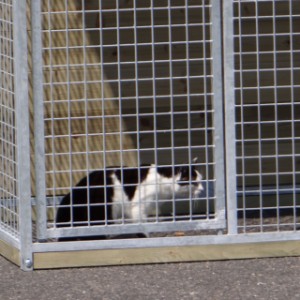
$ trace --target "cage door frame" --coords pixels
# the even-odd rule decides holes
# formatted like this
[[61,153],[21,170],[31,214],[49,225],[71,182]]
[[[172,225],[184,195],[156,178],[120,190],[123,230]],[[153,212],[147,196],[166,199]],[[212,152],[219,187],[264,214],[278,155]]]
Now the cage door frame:
[[[75,235],[80,235],[93,234],[98,233],[103,234],[102,230],[106,229],[108,234],[120,233],[121,228],[117,229],[118,225],[113,228],[100,228],[96,226],[85,228],[47,228],[47,203],[46,186],[45,153],[44,136],[45,138],[44,123],[43,88],[43,68],[42,45],[42,36],[41,5],[40,1],[31,1],[32,42],[33,80],[34,109],[35,147],[36,206],[37,212],[37,239],[41,241],[62,236]],[[223,91],[223,73],[222,62],[223,58],[222,39],[223,35],[222,26],[222,4],[218,1],[211,1],[211,8],[210,14],[212,47],[211,52],[212,62],[211,66],[212,72],[213,115],[213,148],[214,177],[206,189],[212,188],[214,192],[214,218],[205,220],[195,220],[190,227],[201,229],[218,229],[222,230],[226,228],[225,189],[225,163],[224,132]],[[124,226],[125,233],[132,233],[138,230],[145,231],[151,230],[153,224],[133,224]],[[53,196],[53,212],[58,200]],[[182,224],[182,228],[189,228],[189,224]],[[160,224],[156,224],[163,227],[166,225]],[[157,225],[157,229],[153,232],[160,230]]]

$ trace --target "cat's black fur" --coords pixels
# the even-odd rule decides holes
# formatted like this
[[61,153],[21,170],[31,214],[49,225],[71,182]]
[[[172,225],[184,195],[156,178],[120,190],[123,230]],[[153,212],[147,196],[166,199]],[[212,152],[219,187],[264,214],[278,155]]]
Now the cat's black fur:
[[[88,176],[81,179],[72,192],[65,196],[62,200],[56,216],[56,223],[58,227],[70,226],[71,216],[71,208],[72,212],[73,226],[78,226],[87,225],[88,213],[90,214],[91,225],[104,225],[106,219],[108,222],[112,221],[112,198],[114,191],[113,181],[110,175],[115,174],[120,181],[123,181],[124,190],[127,195],[131,199],[137,187],[138,183],[144,181],[149,169],[147,168],[141,168],[139,172],[137,168],[125,168],[111,167],[107,170],[100,170],[92,172]],[[72,202],[72,208],[68,207]]]

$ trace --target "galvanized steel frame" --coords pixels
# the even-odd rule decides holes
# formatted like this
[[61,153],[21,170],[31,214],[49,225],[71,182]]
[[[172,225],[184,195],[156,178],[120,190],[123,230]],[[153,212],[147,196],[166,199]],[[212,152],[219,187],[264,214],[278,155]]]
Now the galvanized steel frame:
[[[238,223],[237,212],[238,208],[236,176],[237,172],[236,168],[235,101],[234,56],[233,0],[217,1],[213,1],[212,18],[220,22],[213,22],[212,32],[214,37],[223,35],[223,39],[214,39],[213,58],[214,79],[213,87],[215,98],[215,104],[223,108],[216,110],[215,119],[221,121],[216,123],[215,145],[218,150],[215,155],[217,180],[222,183],[216,186],[215,192],[219,202],[217,209],[219,213],[215,223],[200,223],[194,227],[198,229],[207,228],[222,229],[226,219],[227,234],[160,238],[118,240],[67,242],[42,242],[51,237],[59,237],[71,233],[72,229],[47,229],[46,210],[45,177],[45,160],[43,114],[42,52],[41,37],[40,1],[31,1],[32,25],[32,43],[35,49],[32,54],[33,64],[33,86],[35,113],[35,169],[37,180],[35,201],[39,217],[37,223],[37,235],[39,242],[32,242],[31,208],[30,189],[30,159],[29,136],[27,57],[27,56],[26,13],[26,0],[13,0],[14,14],[14,59],[17,139],[18,151],[18,196],[20,231],[19,240],[12,237],[0,230],[1,239],[20,250],[20,266],[25,270],[31,270],[33,265],[33,254],[43,252],[87,251],[97,249],[126,249],[191,246],[229,244],[256,243],[282,241],[300,241],[300,231],[286,231],[246,233],[238,233]],[[151,231],[151,224],[126,226],[124,233],[135,232],[138,227],[142,231]],[[90,234],[99,233],[99,228],[88,228]],[[86,229],[76,229],[76,235],[86,234]],[[224,122],[225,140],[223,136],[223,118]],[[223,150],[223,141],[225,145],[225,154]],[[226,191],[223,185],[226,180]],[[117,233],[112,230],[107,233]],[[226,197],[226,208],[224,211],[225,203]],[[223,51],[223,56],[219,54]],[[223,63],[223,71],[221,67]]]

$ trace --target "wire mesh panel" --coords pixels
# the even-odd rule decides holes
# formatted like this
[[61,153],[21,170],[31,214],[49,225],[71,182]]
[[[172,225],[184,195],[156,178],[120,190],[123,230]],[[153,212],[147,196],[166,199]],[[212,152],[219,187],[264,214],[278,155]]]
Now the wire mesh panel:
[[[32,242],[31,221],[30,175],[29,127],[28,112],[28,87],[27,64],[27,47],[26,24],[26,1],[0,1],[0,90],[1,94],[0,105],[0,161],[1,165],[0,180],[0,241],[6,243],[6,251],[13,260],[21,265],[24,269],[32,267],[32,255],[31,246]],[[20,255],[16,254],[16,249],[20,250]],[[26,267],[25,262],[29,262]]]
[[[224,226],[224,204],[222,114],[221,64],[220,27],[220,6],[209,1],[61,1],[50,0],[41,2],[41,30],[43,61],[43,122],[45,138],[42,142],[45,150],[45,174],[40,173],[37,177],[37,184],[45,184],[45,195],[48,199],[48,236],[126,233],[141,231],[162,231],[201,228],[218,228]],[[152,178],[146,189],[154,189],[155,199],[144,199],[141,190],[134,194],[137,182],[144,182],[151,174]],[[185,195],[176,200],[175,184],[183,169],[188,173],[181,186],[187,185]],[[139,216],[135,221],[127,211],[133,205],[127,201],[132,195],[138,199]],[[119,195],[118,221],[109,217],[111,210],[116,210],[110,190]],[[153,208],[146,218],[141,217],[141,198]],[[57,211],[63,207],[67,216],[63,223],[57,220]],[[102,210],[96,218],[91,207]],[[168,183],[160,182],[160,174],[169,179]],[[90,185],[94,186],[98,199],[94,198]],[[172,190],[166,198],[163,194],[170,186]],[[76,217],[76,209],[83,218]],[[200,188],[193,194],[197,183]],[[140,227],[146,220],[148,225]],[[47,222],[41,222],[45,228]]]
[[235,62],[236,70],[235,74],[236,88],[236,140],[239,206],[238,213],[240,217],[238,227],[240,233],[249,232],[257,232],[295,230],[299,227],[300,181],[300,65],[300,1],[234,1],[235,19]]
[[17,202],[18,195],[17,184],[17,154],[15,116],[15,100],[14,77],[13,34],[13,1],[0,1],[1,8],[0,13],[0,70],[1,74],[0,79],[1,98],[0,107],[0,161],[1,165],[0,178],[1,185],[0,190],[0,231],[5,232],[14,237],[18,237],[19,233],[19,228]]

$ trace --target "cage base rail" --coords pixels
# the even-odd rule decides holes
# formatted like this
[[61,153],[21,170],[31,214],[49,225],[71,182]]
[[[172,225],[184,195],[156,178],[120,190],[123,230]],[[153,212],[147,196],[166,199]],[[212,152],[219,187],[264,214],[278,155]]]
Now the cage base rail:
[[266,242],[235,244],[225,244],[167,247],[152,248],[152,247],[133,249],[119,249],[97,250],[69,251],[40,252],[33,255],[34,259],[33,269],[42,269],[74,267],[100,266],[117,265],[140,264],[182,262],[237,259],[246,259],[291,256],[300,256],[300,241],[281,241],[279,242]]

